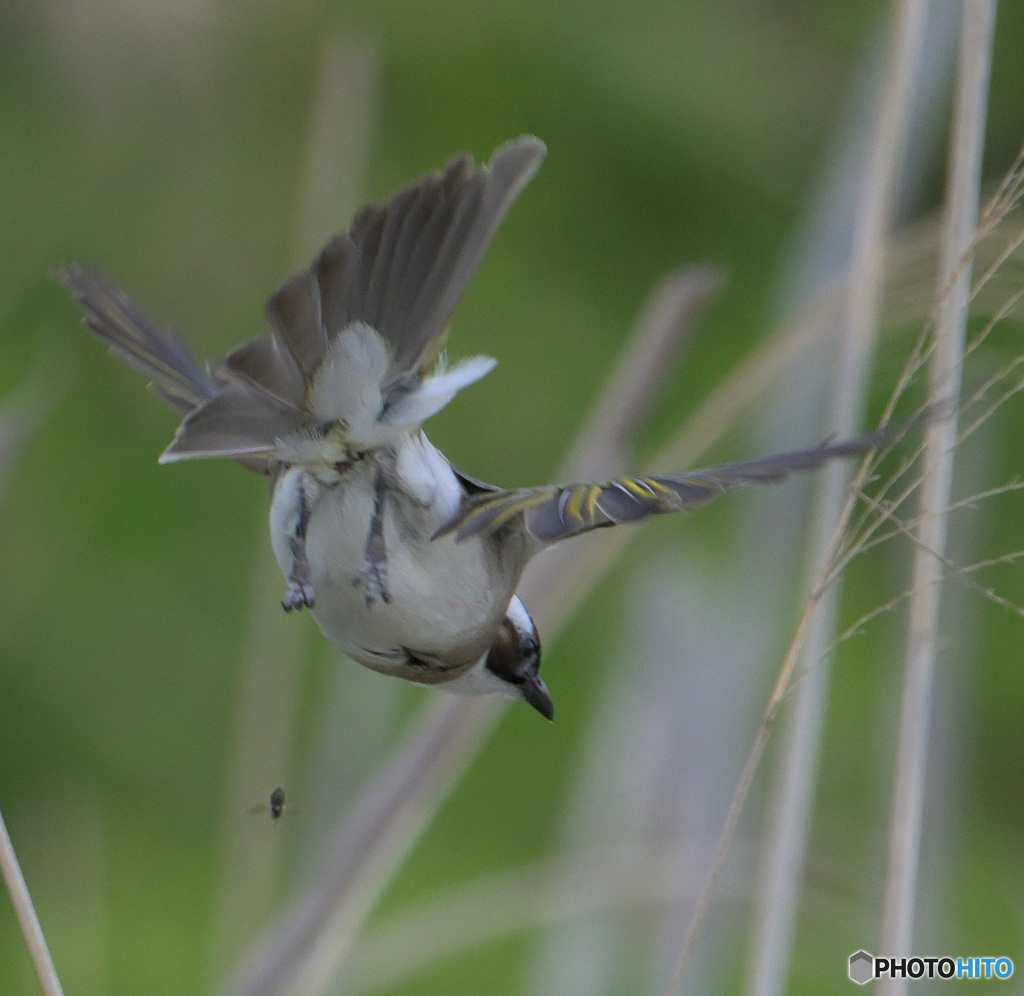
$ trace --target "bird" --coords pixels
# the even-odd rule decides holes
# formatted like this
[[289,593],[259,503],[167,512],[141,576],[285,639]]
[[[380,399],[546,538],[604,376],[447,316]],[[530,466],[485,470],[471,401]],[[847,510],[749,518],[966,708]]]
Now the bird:
[[464,154],[355,216],[348,231],[333,236],[309,266],[286,280],[270,297],[265,308],[271,332],[239,346],[220,361],[200,365],[178,331],[162,329],[107,277],[75,262],[56,273],[84,312],[83,323],[111,352],[149,377],[152,391],[183,418],[160,462],[223,457],[271,478],[269,522],[272,547],[285,580],[284,611],[309,611],[325,637],[356,662],[378,672],[462,695],[498,694],[525,702],[549,721],[555,716],[552,696],[540,675],[541,643],[534,621],[515,591],[530,558],[555,543],[601,528],[637,522],[654,515],[694,508],[736,487],[773,482],[836,459],[868,454],[892,438],[891,430],[680,474],[626,476],[608,481],[505,489],[484,483],[459,470],[428,440],[422,424],[497,365],[491,357],[476,356],[448,365],[443,350],[451,317],[509,208],[537,172],[547,152],[543,141],[528,135],[504,143],[483,166]]

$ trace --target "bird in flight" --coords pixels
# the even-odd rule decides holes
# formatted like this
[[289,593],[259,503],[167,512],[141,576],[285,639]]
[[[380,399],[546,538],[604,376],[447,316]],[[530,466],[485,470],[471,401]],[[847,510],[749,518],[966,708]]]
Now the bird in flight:
[[161,329],[107,277],[75,263],[57,274],[85,312],[84,324],[116,355],[151,378],[151,390],[184,418],[160,462],[219,457],[270,477],[274,485],[269,517],[272,547],[285,578],[284,610],[309,610],[325,636],[355,661],[378,672],[462,694],[500,693],[526,702],[550,720],[554,703],[539,673],[540,642],[535,625],[515,591],[529,559],[553,543],[597,529],[698,506],[737,486],[779,481],[792,472],[813,470],[831,459],[865,454],[892,437],[886,432],[692,472],[507,490],[482,483],[456,468],[429,442],[422,425],[460,392],[493,370],[495,360],[480,355],[447,366],[441,357],[449,321],[506,212],[537,171],[547,150],[541,141],[527,135],[501,146],[485,166],[464,155],[356,216],[348,232],[333,237],[310,265],[283,283],[266,304],[270,333],[240,346],[219,362],[200,365],[178,332]]

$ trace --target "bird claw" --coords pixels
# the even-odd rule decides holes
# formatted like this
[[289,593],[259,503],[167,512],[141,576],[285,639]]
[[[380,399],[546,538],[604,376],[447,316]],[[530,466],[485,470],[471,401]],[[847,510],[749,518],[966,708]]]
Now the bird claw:
[[285,598],[282,602],[282,606],[287,613],[296,610],[300,610],[305,607],[312,609],[315,605],[315,595],[313,587],[310,583],[290,579]]

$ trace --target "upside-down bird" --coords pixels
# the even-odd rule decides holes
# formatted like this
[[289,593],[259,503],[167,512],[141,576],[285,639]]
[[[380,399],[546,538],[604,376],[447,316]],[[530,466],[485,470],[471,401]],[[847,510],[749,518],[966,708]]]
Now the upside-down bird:
[[270,526],[273,549],[287,582],[284,610],[309,609],[325,636],[357,662],[382,673],[460,693],[501,693],[525,701],[551,720],[553,703],[539,672],[540,642],[532,618],[514,592],[528,560],[551,544],[599,528],[700,505],[734,487],[774,481],[879,447],[885,432],[682,474],[624,477],[612,481],[507,490],[485,484],[459,471],[427,440],[422,423],[495,367],[495,360],[479,356],[447,366],[440,360],[449,320],[506,212],[536,172],[547,150],[539,139],[524,136],[499,148],[485,167],[464,156],[357,215],[347,233],[333,237],[308,268],[288,279],[265,306],[271,332],[234,350],[219,362],[200,365],[175,330],[163,331],[106,277],[75,263],[58,274],[85,312],[85,324],[112,352],[150,377],[153,392],[185,417],[160,462],[225,457],[273,479]]

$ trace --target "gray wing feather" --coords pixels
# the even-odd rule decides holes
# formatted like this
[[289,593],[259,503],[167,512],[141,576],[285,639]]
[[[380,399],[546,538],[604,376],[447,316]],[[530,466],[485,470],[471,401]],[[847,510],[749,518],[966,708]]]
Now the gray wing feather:
[[495,154],[489,167],[452,182],[456,192],[448,196],[457,203],[436,254],[429,240],[411,257],[403,294],[397,298],[393,320],[395,328],[404,334],[396,343],[396,364],[416,365],[428,353],[431,340],[439,337],[478,266],[482,256],[507,210],[538,169],[545,153],[544,145],[535,138],[523,138],[504,146]]
[[385,205],[366,208],[357,215],[348,234],[333,238],[309,268],[286,282],[267,304],[274,331],[308,377],[321,361],[328,339],[356,320],[373,327],[389,346],[391,361],[384,387],[422,369],[436,358],[447,324],[508,208],[537,170],[546,151],[537,138],[522,137],[499,148],[488,165],[474,169],[469,156],[455,157],[441,173],[432,174],[398,193]]
[[277,339],[286,349],[302,372],[306,380],[310,380],[322,360],[327,344],[321,309],[321,291],[315,274],[309,270],[303,270],[293,276],[268,300],[265,311]]
[[86,314],[83,322],[94,335],[108,346],[111,352],[152,379],[150,389],[167,404],[181,413],[190,411],[216,394],[218,384],[200,366],[179,334],[173,330],[161,331],[124,292],[102,275],[76,263],[57,271],[56,277],[71,293]]
[[306,387],[303,373],[294,357],[278,339],[271,337],[262,337],[242,345],[229,354],[216,370],[224,379],[249,380],[274,397],[300,408],[304,402]]
[[355,320],[375,328],[389,347],[390,363],[382,388],[402,390],[408,376],[418,377],[439,353],[446,325],[509,206],[537,170],[546,150],[537,138],[523,137],[498,148],[489,165],[475,168],[469,156],[455,157],[446,168],[397,193],[386,205],[367,208],[357,215],[348,234],[333,237],[309,268],[294,275],[270,297],[266,309],[273,335],[240,346],[209,372],[200,367],[177,332],[162,332],[121,290],[100,275],[75,264],[57,274],[86,312],[86,325],[122,359],[153,378],[151,388],[174,409],[187,415],[162,460],[215,456],[231,457],[251,469],[265,470],[276,440],[308,424],[307,390],[324,357],[329,339]]
[[275,440],[299,427],[303,414],[295,399],[304,397],[304,381],[290,355],[282,352],[271,338],[257,339],[232,353],[210,373],[205,372],[192,356],[183,339],[175,331],[164,332],[121,290],[100,274],[74,263],[56,274],[86,312],[84,322],[91,332],[127,363],[153,378],[150,388],[171,407],[186,416],[162,458],[162,462],[202,457],[228,457],[257,472],[268,472],[267,459]]
[[245,457],[262,457],[264,462],[239,461],[251,469],[267,471],[265,460],[273,455],[276,440],[296,430],[301,423],[302,413],[292,405],[277,398],[253,384],[239,381],[225,383],[215,396],[191,412],[180,425],[174,439],[160,458],[161,463],[208,457],[236,458]]
[[509,526],[523,528],[540,547],[598,528],[639,521],[650,516],[697,507],[734,488],[780,481],[793,473],[814,470],[830,460],[865,455],[895,440],[919,420],[888,428],[852,440],[823,443],[819,446],[682,474],[627,477],[604,483],[589,483],[495,492],[468,493],[459,512],[435,534],[439,536],[454,533],[459,541],[483,533],[492,533]]

